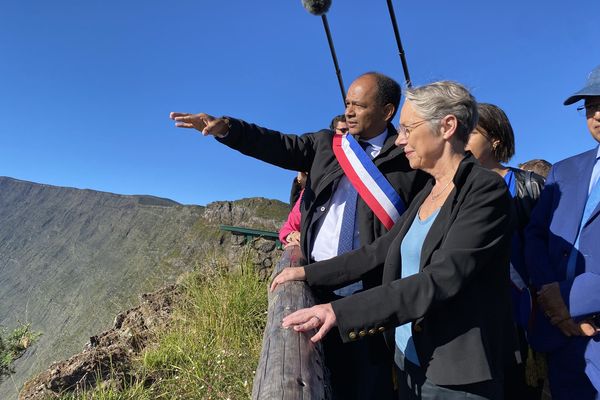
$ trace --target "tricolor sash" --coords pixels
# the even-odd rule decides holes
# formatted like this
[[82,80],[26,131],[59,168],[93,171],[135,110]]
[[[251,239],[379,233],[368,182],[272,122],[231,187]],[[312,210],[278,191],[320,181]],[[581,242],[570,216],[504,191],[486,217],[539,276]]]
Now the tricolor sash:
[[354,138],[350,135],[343,135],[335,134],[333,140],[333,151],[346,176],[362,198],[386,228],[390,230],[394,224],[404,212],[406,208],[402,200],[398,194]]

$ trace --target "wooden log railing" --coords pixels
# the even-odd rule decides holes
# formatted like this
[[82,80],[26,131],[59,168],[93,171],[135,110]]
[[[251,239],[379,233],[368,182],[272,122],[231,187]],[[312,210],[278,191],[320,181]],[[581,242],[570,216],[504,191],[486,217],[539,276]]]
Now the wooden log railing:
[[[299,309],[313,306],[315,302],[313,294],[305,282],[293,281],[279,286],[273,293],[269,293],[267,322],[264,333],[262,350],[253,385],[252,400],[327,400],[331,398],[331,388],[328,374],[324,365],[322,343],[313,344],[309,339],[315,332],[298,333],[292,329],[282,329],[281,324],[282,318]],[[300,267],[304,262],[298,245],[286,248],[281,259],[274,269],[272,277],[276,275],[285,267]]]

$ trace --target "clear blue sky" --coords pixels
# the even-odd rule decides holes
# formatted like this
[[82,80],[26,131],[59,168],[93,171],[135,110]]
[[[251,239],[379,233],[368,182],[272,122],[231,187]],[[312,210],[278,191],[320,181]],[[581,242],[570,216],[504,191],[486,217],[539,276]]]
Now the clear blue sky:
[[[298,0],[166,1],[46,0],[2,0],[0,10],[0,175],[49,184],[129,194],[152,194],[192,205],[257,196],[287,200],[290,182],[294,174],[246,157],[192,131],[176,129],[168,118],[169,111],[205,112],[238,117],[288,133],[302,133],[326,127],[332,116],[344,110],[320,17],[309,15]],[[517,153],[510,165],[536,157],[553,162],[595,146],[575,108],[562,106],[563,99],[582,86],[589,71],[600,63],[597,0],[567,1],[393,1],[413,81],[416,85],[447,78],[466,84],[480,101],[496,103],[506,110],[517,135]],[[385,1],[334,0],[328,17],[346,87],[361,73],[375,69],[402,81],[403,77]]]

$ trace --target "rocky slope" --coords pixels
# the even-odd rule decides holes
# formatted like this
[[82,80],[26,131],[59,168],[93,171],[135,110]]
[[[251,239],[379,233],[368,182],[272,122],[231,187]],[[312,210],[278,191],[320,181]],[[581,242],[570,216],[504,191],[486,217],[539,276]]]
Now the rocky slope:
[[174,282],[178,275],[197,266],[203,255],[227,236],[218,230],[218,224],[238,225],[276,230],[286,216],[289,206],[281,202],[262,199],[246,199],[234,202],[216,202],[205,207],[181,205],[173,201],[150,196],[126,196],[87,190],[49,186],[0,177],[0,325],[11,327],[18,321],[32,323],[32,329],[43,333],[38,342],[15,363],[15,374],[0,383],[0,399],[16,399],[19,388],[25,380],[60,359],[64,359],[77,352],[92,335],[107,328],[118,311],[131,307],[139,294]]
[[180,297],[181,291],[177,285],[170,285],[158,291],[141,296],[141,304],[135,307],[117,315],[110,329],[96,336],[92,336],[84,351],[73,356],[66,360],[55,363],[48,369],[26,383],[19,396],[19,400],[39,400],[57,397],[64,392],[77,392],[88,389],[99,382],[117,389],[122,388],[123,383],[130,382],[134,372],[130,368],[132,359],[140,353],[151,342],[153,331],[165,327],[170,321],[174,305]]

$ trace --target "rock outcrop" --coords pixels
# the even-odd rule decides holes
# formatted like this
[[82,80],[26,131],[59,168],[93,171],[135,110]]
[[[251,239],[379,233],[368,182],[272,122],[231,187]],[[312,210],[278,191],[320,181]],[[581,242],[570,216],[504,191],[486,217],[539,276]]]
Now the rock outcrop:
[[131,364],[132,358],[140,353],[146,346],[156,330],[164,328],[170,320],[174,304],[181,295],[180,288],[176,285],[170,285],[156,292],[142,295],[140,305],[116,316],[112,328],[96,336],[91,337],[84,351],[64,361],[55,363],[46,371],[26,383],[19,396],[19,400],[42,400],[58,397],[65,392],[78,392],[91,388],[99,382],[117,389],[121,389],[125,383],[130,381],[132,377]]
[[[7,400],[15,399],[23,382],[55,361],[67,358],[78,351],[91,335],[106,329],[115,314],[132,306],[138,295],[175,282],[181,273],[206,266],[201,261],[221,243],[221,250],[230,249],[231,234],[219,231],[219,224],[241,225],[276,231],[287,215],[289,205],[277,201],[257,199],[213,203],[206,206],[182,205],[170,200],[149,196],[129,196],[86,190],[50,186],[0,177],[0,301],[0,325],[10,328],[18,322],[31,323],[31,330],[43,333],[41,337],[14,365],[15,372],[10,378],[0,382],[0,399]],[[264,254],[255,260],[256,265],[270,264]]]

